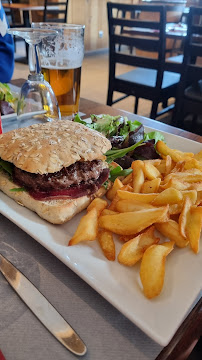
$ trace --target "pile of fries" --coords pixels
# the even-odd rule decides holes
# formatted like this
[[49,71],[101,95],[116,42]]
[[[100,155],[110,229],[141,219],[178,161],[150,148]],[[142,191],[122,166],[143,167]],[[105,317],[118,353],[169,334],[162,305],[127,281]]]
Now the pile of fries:
[[[165,262],[167,255],[171,253],[175,246],[179,248],[189,247],[195,254],[199,252],[200,235],[202,226],[202,150],[197,154],[183,152],[169,148],[163,141],[157,141],[156,148],[162,159],[148,160],[137,160],[132,163],[132,173],[123,179],[117,178],[106,194],[108,201],[98,198],[94,199],[87,209],[87,214],[82,218],[74,235],[68,245],[74,245],[83,241],[98,240],[105,256],[109,260],[114,261],[116,257],[115,246],[115,241],[121,242],[122,246],[117,258],[120,264],[127,266],[133,266],[140,260],[140,276],[144,295],[150,299],[159,295],[163,289],[165,270]],[[114,234],[118,235],[115,240]],[[159,233],[164,236],[159,237]]]

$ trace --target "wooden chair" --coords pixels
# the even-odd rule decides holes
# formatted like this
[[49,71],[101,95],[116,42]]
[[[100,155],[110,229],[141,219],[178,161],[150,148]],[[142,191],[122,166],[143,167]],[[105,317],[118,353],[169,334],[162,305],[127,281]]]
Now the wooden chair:
[[[152,105],[150,117],[154,119],[171,109],[173,106],[166,107],[157,114],[158,103],[162,103],[166,104],[169,97],[175,97],[176,90],[180,75],[175,73],[164,71],[165,57],[165,35],[166,13],[165,7],[161,6],[136,5],[118,4],[107,2],[108,14],[109,36],[109,81],[108,88],[107,105],[111,105],[131,95],[136,98],[134,112],[137,113],[138,109],[138,102],[139,98],[147,99],[152,101]],[[140,18],[133,19],[130,15],[123,18],[117,18],[117,10],[130,13],[141,11],[141,15],[145,12],[159,15],[159,21],[140,20]],[[118,50],[119,44],[123,50],[124,44],[127,48],[133,47],[150,52],[156,52],[157,58],[139,56],[136,54],[131,54]],[[131,65],[134,69],[120,75],[116,75],[116,68],[117,64]],[[137,34],[133,36],[125,33],[126,26],[129,29],[137,29]],[[112,100],[114,91],[125,94],[116,100]],[[142,36],[141,33],[142,29],[146,30],[146,35]],[[122,27],[124,27],[124,35],[119,32]]]
[[188,29],[187,36],[184,49],[184,60],[182,66],[182,71],[178,89],[177,93],[175,110],[173,116],[173,124],[181,128],[185,128],[185,119],[188,115],[192,114],[192,122],[191,131],[196,130],[197,117],[202,114],[202,63],[201,65],[197,62],[202,55],[202,26],[199,22],[199,19],[202,15],[202,8],[196,7],[191,7],[187,20],[188,24]]
[[[66,23],[67,21],[68,2],[68,0],[55,1],[45,0],[44,5],[43,22],[49,22]],[[56,10],[51,9],[51,6],[58,6],[58,9]]]

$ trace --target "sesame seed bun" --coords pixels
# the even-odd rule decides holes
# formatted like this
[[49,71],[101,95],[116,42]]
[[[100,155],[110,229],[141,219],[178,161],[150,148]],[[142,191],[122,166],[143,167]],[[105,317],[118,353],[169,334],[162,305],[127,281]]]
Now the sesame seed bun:
[[13,164],[22,170],[32,173],[40,174],[53,173],[59,171],[64,167],[67,167],[78,161],[91,161],[95,159],[102,159],[104,153],[111,148],[111,143],[107,138],[98,132],[91,129],[79,123],[66,120],[64,121],[50,122],[43,124],[36,124],[28,127],[10,131],[4,134],[0,135],[0,158]]

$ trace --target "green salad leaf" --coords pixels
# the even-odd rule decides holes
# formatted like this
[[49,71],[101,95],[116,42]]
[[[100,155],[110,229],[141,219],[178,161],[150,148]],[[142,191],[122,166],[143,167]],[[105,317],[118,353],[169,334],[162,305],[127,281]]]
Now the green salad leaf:
[[12,109],[16,109],[17,103],[17,98],[13,92],[11,90],[8,84],[0,82],[0,100],[6,101],[14,108]]
[[141,124],[140,122],[136,121],[133,122],[127,119],[127,117],[117,116],[113,116],[106,114],[101,117],[93,114],[91,116],[91,122],[85,122],[87,121],[81,119],[79,115],[77,114],[74,119],[75,122],[78,122],[85,125],[90,128],[102,133],[104,135],[108,138],[117,135],[123,136],[125,138],[128,136],[129,132],[133,131],[138,128]]
[[121,149],[113,149],[106,152],[105,154],[107,158],[106,160],[109,164],[110,163],[115,160],[115,159],[120,158],[124,156],[128,153],[134,150],[143,143],[144,140],[142,140],[137,143],[129,147]]
[[114,168],[110,168],[110,173],[109,178],[113,183],[117,177],[124,176],[124,177],[130,174],[133,170],[131,169],[124,169],[124,170],[119,166],[118,166]]
[[144,136],[144,141],[153,140],[153,139],[155,140],[155,144],[160,140],[164,141],[165,143],[165,139],[163,134],[157,131],[152,131],[154,132],[145,133]]
[[5,161],[0,158],[0,170],[2,169],[7,172],[10,176],[12,176],[12,172],[13,166],[10,162]]

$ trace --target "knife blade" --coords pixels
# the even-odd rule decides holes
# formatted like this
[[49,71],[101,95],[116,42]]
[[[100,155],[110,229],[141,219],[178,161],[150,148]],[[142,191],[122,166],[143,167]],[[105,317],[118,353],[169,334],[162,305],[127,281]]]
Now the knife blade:
[[30,309],[46,328],[55,336],[57,340],[65,346],[68,350],[77,355],[81,356],[85,354],[87,350],[86,346],[78,335],[68,323],[64,319],[50,303],[34,285],[12,264],[0,253],[0,270],[6,279],[13,288]]

